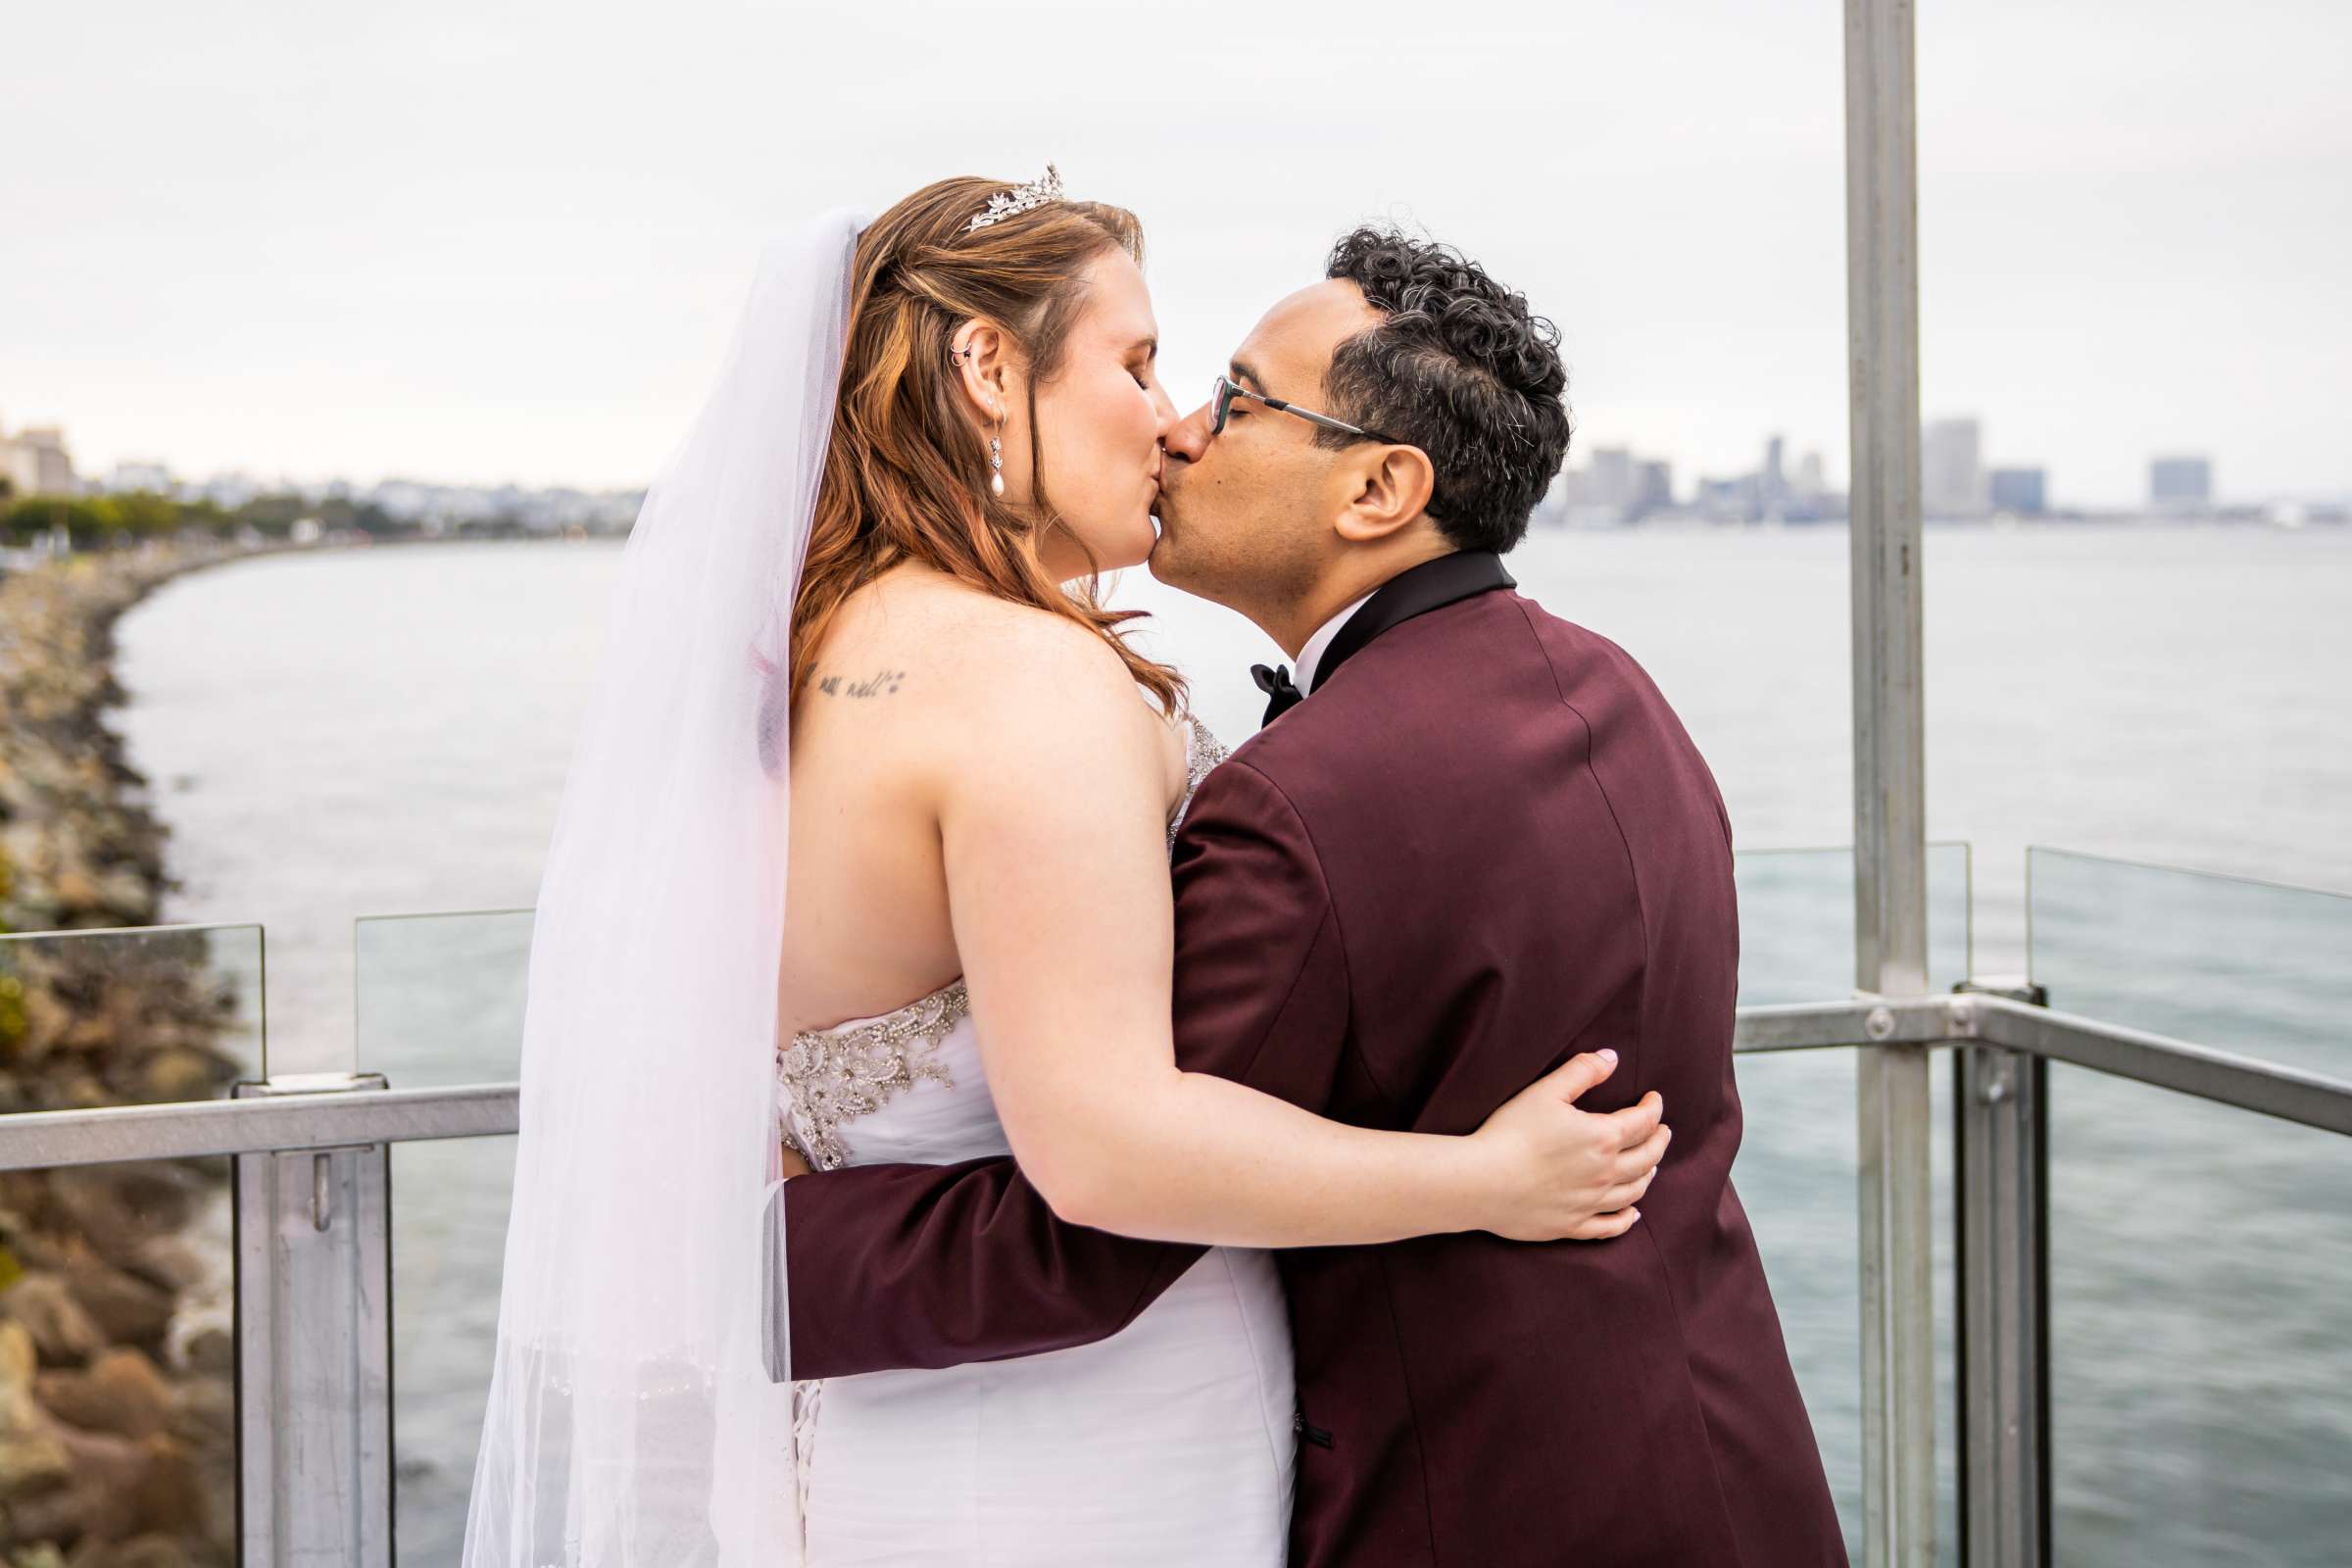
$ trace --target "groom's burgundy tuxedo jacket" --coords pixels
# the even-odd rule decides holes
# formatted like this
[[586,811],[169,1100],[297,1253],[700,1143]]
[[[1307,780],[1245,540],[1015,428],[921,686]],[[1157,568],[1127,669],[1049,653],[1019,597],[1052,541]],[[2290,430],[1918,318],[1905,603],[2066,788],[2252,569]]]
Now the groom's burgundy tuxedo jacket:
[[[1615,1047],[1621,1066],[1584,1104],[1606,1111],[1660,1090],[1675,1139],[1630,1233],[1600,1243],[1514,1244],[1484,1233],[1278,1253],[1294,1327],[1300,1407],[1292,1562],[1299,1568],[1844,1564],[1842,1540],[1747,1219],[1727,1178],[1741,1134],[1731,1049],[1738,938],[1728,820],[1710,771],[1651,680],[1618,646],[1521,598],[1492,554],[1436,561],[1395,578],[1342,631],[1311,697],[1270,723],[1201,784],[1175,844],[1177,1056],[1356,1125],[1460,1135],[1572,1052]],[[1097,1341],[1118,1332],[1199,1256],[1200,1249],[1124,1239],[1058,1221],[1008,1159],[945,1166],[861,1166],[786,1184],[793,1374],[801,1379],[1004,1358]]]

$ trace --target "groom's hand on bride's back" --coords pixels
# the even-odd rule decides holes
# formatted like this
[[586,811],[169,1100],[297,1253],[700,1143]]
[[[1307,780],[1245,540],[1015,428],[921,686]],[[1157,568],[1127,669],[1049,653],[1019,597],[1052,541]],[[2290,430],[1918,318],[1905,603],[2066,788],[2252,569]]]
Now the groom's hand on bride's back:
[[1641,1218],[1637,1202],[1647,1190],[1670,1141],[1661,1097],[1653,1090],[1632,1105],[1606,1114],[1585,1111],[1574,1102],[1611,1075],[1617,1064],[1615,1052],[1579,1054],[1499,1106],[1469,1141],[1490,1158],[1495,1209],[1484,1229],[1519,1241],[1600,1240],[1621,1235]]

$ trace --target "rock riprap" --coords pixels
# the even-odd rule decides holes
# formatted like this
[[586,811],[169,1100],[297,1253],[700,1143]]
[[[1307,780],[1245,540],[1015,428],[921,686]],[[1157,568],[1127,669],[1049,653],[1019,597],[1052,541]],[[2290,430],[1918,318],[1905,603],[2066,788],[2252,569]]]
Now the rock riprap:
[[[0,1562],[11,1568],[226,1568],[235,1563],[233,1350],[225,1158],[0,1172]],[[169,577],[255,551],[198,539],[68,557],[0,576],[0,930],[22,938],[0,941],[0,1139],[10,1112],[221,1098],[248,1069],[227,1044],[241,1007],[200,932],[23,937],[152,925],[171,883],[163,861],[166,832],[105,713],[123,699],[112,669],[112,625],[121,613]]]

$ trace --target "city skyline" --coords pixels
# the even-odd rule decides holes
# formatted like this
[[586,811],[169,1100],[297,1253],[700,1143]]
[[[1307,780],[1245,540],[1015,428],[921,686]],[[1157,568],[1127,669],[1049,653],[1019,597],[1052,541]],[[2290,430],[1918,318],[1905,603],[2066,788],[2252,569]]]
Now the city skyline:
[[[2121,505],[2088,505],[2053,487],[2048,465],[1987,462],[1983,420],[1973,416],[1947,416],[1923,421],[1921,513],[1926,521],[2185,519],[2261,520],[2289,524],[2352,521],[2352,495],[2248,498],[2219,488],[2212,455],[2173,452],[2146,459],[2146,487],[2140,496]],[[1787,437],[1777,431],[1762,442],[1761,462],[1751,470],[1726,475],[1697,474],[1687,488],[1678,482],[1671,465],[1632,447],[1600,447],[1573,457],[1538,511],[1539,523],[1599,527],[1656,519],[1721,522],[1843,522],[1848,501],[1841,482],[1828,474],[1818,449],[1801,450],[1791,465]]]
[[[393,519],[460,525],[500,521],[602,531],[625,531],[644,496],[644,486],[527,485],[511,480],[490,484],[437,481],[400,473],[371,480],[224,470],[202,476],[181,475],[160,462],[121,461],[102,473],[77,473],[64,430],[51,425],[11,432],[0,418],[0,494],[65,496],[150,493],[232,511],[260,498],[291,495],[312,503],[341,501],[374,506]],[[2352,513],[2352,496],[2247,499],[2219,492],[2211,455],[2173,453],[2148,458],[2145,495],[2121,507],[2084,506],[2052,491],[2047,466],[1994,465],[1984,459],[1984,421],[1973,416],[1949,416],[1922,421],[1922,514],[1927,520],[1963,521],[2003,516],[2029,520],[2136,516],[2262,517],[2282,521],[2345,521]],[[1754,469],[1729,475],[1695,474],[1686,492],[1670,463],[1630,446],[1596,446],[1572,454],[1537,510],[1537,525],[1609,525],[1660,518],[1719,522],[1842,522],[1848,499],[1814,447],[1790,455],[1787,437],[1776,431],[1763,440],[1762,461]]]
[[[1821,3],[1485,7],[1432,37],[1409,7],[1368,3],[1341,29],[1322,14],[1276,4],[1193,28],[1112,7],[892,8],[856,14],[680,6],[650,29],[591,4],[554,29],[441,0],[377,15],[266,6],[243,25],[178,8],[39,8],[10,24],[19,64],[0,99],[0,134],[24,150],[0,175],[19,244],[0,250],[0,416],[72,429],[89,467],[152,459],[178,468],[593,486],[644,483],[692,419],[736,315],[760,242],[824,205],[875,206],[947,172],[1026,178],[1057,160],[1073,194],[1123,201],[1144,215],[1170,393],[1189,408],[1267,303],[1313,277],[1332,236],[1368,216],[1419,223],[1484,262],[1562,325],[1581,449],[1638,447],[1690,475],[1747,470],[1765,431],[1803,431],[1833,476],[1846,468],[1841,28]],[[2352,482],[2328,408],[2352,340],[2352,300],[2326,280],[2352,270],[2352,138],[2331,67],[2352,48],[2343,8],[2267,0],[2223,28],[2175,0],[2113,18],[1991,0],[1919,17],[1923,409],[1987,411],[2085,505],[2132,502],[2154,451],[2211,451],[2234,495],[2337,495]],[[1362,115],[1353,82],[1418,103],[1413,115]],[[975,60],[1017,59],[977,90]]]
[[[1990,464],[1982,454],[1978,415],[1929,416],[1922,420],[1923,512],[1932,518],[1963,517],[2008,512],[2031,515],[2069,511],[2163,510],[2169,495],[2157,471],[2168,464],[2190,465],[2204,473],[2201,482],[2172,499],[2206,505],[2259,506],[2290,502],[2338,507],[2352,501],[2352,483],[2301,492],[2225,493],[2212,480],[2219,464],[2210,454],[2151,454],[2145,461],[2146,482],[2139,496],[2088,501],[2050,488],[2048,462]],[[236,464],[187,473],[155,457],[117,456],[101,474],[73,466],[83,484],[108,491],[283,493],[346,494],[384,488],[641,494],[651,474],[633,483],[583,484],[555,479],[425,477],[418,468],[396,466],[359,476],[287,465]],[[1614,472],[1616,464],[1631,461],[1630,481],[1642,496],[1679,506],[1685,499],[1674,460],[1642,456],[1653,449],[1640,439],[1592,446],[1580,431],[1560,479],[1571,484],[1580,472]],[[0,403],[0,477],[52,472],[71,456],[62,449],[63,424],[26,425],[10,434],[7,406]],[[1820,443],[1803,449],[1788,478],[1791,496],[1842,495],[1846,476],[1828,467]],[[1696,474],[1689,501],[1701,505],[1710,489],[1770,471],[1770,457],[1764,468],[1725,478]],[[52,452],[20,467],[7,447],[29,439],[49,444]],[[1761,438],[1768,454],[1782,447],[1786,438],[1777,432]],[[1960,442],[1949,454],[1939,446],[1939,437]],[[18,493],[32,493],[34,488],[17,479]],[[1628,500],[1611,485],[1612,503]],[[1973,482],[1946,476],[1972,472]]]

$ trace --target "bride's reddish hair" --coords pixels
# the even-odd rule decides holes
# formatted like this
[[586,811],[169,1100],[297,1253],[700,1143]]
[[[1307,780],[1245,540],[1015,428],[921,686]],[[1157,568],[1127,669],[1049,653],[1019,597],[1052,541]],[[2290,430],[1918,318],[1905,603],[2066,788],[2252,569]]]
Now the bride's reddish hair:
[[[1062,523],[1048,498],[1037,437],[1035,387],[1054,375],[1083,301],[1082,269],[1111,249],[1142,262],[1142,226],[1132,212],[1103,204],[1055,200],[973,231],[967,221],[1011,182],[960,176],[932,183],[899,202],[862,231],[855,252],[848,331],[838,396],[792,626],[787,703],[801,690],[839,609],[855,591],[902,562],[915,561],[990,594],[1080,621],[1104,638],[1165,710],[1175,711],[1185,686],[1176,670],[1137,655],[1116,629],[1142,612],[1104,610],[1095,573],[1074,593],[1048,576],[1024,542]],[[966,409],[949,346],[956,327],[978,317],[1006,330],[1026,362],[1036,509],[1030,515],[990,495],[987,438]]]

